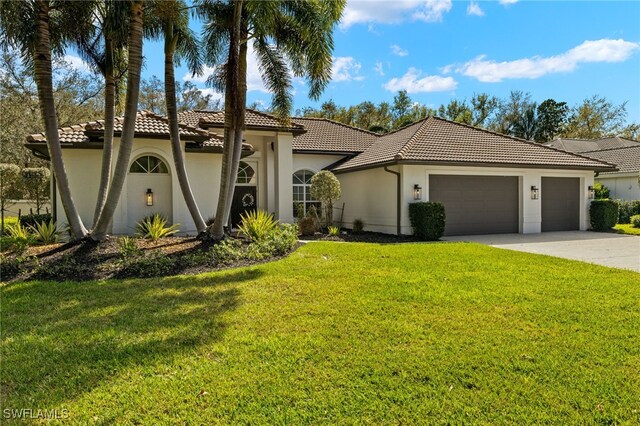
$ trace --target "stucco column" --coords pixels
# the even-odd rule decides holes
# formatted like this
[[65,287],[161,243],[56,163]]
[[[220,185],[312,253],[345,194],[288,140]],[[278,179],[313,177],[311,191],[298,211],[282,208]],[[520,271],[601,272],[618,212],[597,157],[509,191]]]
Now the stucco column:
[[[533,233],[540,233],[541,231],[542,214],[541,205],[542,191],[545,191],[541,184],[541,175],[536,173],[525,173],[521,179],[522,184],[520,192],[521,194],[521,199],[520,203],[522,220],[520,230],[520,232],[524,234]],[[531,187],[534,186],[538,188],[538,199],[531,199]]]
[[292,184],[293,164],[292,149],[293,135],[278,133],[274,148],[275,178],[275,208],[276,218],[282,223],[293,223],[293,189]]
[[580,212],[580,230],[584,231],[589,229],[591,227],[590,220],[589,210],[590,210],[591,199],[589,199],[589,187],[592,187],[594,184],[594,173],[586,173],[580,180],[580,185],[581,189],[580,200],[581,207]]

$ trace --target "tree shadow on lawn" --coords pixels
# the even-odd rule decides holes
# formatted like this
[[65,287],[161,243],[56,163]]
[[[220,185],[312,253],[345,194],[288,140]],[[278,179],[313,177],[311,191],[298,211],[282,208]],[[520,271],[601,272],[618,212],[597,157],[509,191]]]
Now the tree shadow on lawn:
[[221,340],[228,326],[223,315],[240,305],[238,283],[258,279],[264,273],[259,267],[219,273],[202,277],[174,277],[159,279],[63,283],[34,281],[3,288],[1,401],[4,407],[30,407],[35,403],[41,408],[52,408],[88,392],[132,366],[145,366],[170,362],[172,357]]

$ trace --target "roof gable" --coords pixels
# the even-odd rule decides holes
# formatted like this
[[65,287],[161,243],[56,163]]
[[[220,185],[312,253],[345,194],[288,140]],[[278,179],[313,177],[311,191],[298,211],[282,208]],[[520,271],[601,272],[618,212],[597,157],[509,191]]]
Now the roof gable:
[[544,144],[545,145],[570,152],[579,153],[610,149],[635,146],[640,144],[639,142],[618,136],[613,137],[608,137],[597,139],[584,139],[562,138],[555,139]]
[[624,173],[640,172],[640,143],[636,143],[636,146],[630,146],[582,153],[582,155],[612,164],[615,164],[619,172]]
[[[286,124],[282,123],[279,119],[272,115],[251,109],[246,109],[245,120],[246,129],[255,130],[288,131],[296,134],[300,134],[305,132],[304,127],[294,123]],[[179,121],[192,126],[198,126],[204,128],[223,128],[225,122],[224,111],[195,110],[183,112],[178,114]]]
[[328,119],[322,118],[298,117],[293,117],[292,122],[305,128],[307,132],[297,136],[293,140],[293,149],[300,151],[323,151],[334,152],[357,153],[362,152],[378,140],[379,135],[375,133]]

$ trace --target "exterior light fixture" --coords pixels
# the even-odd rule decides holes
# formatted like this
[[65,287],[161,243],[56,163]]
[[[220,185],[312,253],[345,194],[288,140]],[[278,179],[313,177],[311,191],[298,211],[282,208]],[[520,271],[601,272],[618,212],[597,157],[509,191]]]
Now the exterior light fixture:
[[414,200],[421,200],[422,198],[422,187],[417,184],[415,184],[413,190]]
[[589,186],[588,189],[588,198],[590,199],[594,199],[595,197],[595,191],[594,186]]
[[531,198],[532,200],[536,200],[539,199],[539,190],[537,186],[531,186]]
[[150,187],[146,192],[146,205],[149,206],[153,206],[153,193]]

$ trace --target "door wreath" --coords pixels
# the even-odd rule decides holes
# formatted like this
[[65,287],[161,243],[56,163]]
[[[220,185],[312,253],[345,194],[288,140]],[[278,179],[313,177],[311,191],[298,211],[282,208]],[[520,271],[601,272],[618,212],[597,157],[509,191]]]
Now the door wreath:
[[249,207],[254,205],[255,201],[255,200],[254,196],[250,193],[245,193],[241,199],[243,207]]

